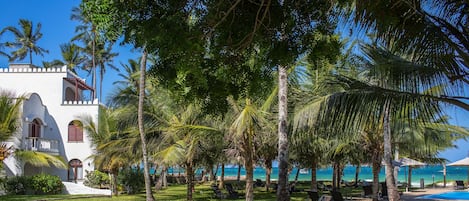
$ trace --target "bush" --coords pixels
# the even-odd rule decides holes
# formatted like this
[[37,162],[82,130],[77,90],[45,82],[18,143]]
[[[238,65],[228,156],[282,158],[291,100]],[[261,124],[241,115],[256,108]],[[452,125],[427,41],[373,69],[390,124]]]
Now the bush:
[[141,170],[136,169],[132,169],[128,168],[130,169],[123,169],[118,176],[118,184],[123,185],[128,194],[135,194],[141,191],[144,187],[145,181],[144,183],[144,178],[143,171]]
[[96,170],[94,171],[86,171],[86,175],[84,183],[84,185],[95,188],[101,188],[104,186],[109,185],[109,176],[105,173]]
[[61,180],[58,176],[49,175],[45,174],[40,174],[32,176],[31,181],[31,186],[35,193],[40,194],[59,194],[63,191],[64,187],[64,186]]
[[28,192],[31,191],[31,186],[29,185],[31,182],[31,177],[23,176],[14,176],[16,177],[12,177],[5,179],[7,180],[3,182],[4,188],[7,194],[14,195],[24,195]]

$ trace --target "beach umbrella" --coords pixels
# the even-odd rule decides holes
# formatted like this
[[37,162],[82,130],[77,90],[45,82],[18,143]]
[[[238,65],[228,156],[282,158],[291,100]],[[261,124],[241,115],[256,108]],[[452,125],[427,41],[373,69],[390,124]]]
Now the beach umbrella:
[[408,187],[411,187],[411,182],[412,168],[415,167],[424,166],[427,164],[413,159],[404,157],[405,158],[401,158],[397,161],[402,164],[400,165],[403,166],[408,167],[408,180],[407,178],[408,183]]
[[[469,167],[469,157],[464,158],[462,159],[449,164],[446,166],[456,166]],[[469,168],[468,170],[468,184],[469,182]]]

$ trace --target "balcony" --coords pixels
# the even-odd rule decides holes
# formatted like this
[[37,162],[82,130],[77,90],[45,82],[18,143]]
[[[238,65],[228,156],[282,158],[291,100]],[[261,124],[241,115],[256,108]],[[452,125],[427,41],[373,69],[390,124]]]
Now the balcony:
[[59,154],[59,144],[58,140],[54,140],[46,139],[35,137],[25,137],[23,145],[25,150],[34,151],[45,152],[50,154],[57,155]]

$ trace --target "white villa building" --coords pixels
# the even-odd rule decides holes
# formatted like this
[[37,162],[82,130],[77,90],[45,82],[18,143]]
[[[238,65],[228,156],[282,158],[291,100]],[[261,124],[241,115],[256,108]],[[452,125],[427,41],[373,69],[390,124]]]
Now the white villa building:
[[80,180],[84,178],[85,170],[90,171],[94,170],[93,160],[89,158],[92,154],[92,148],[87,133],[80,127],[79,117],[87,115],[92,117],[94,122],[97,122],[99,103],[97,99],[92,99],[94,95],[94,89],[86,84],[85,81],[72,72],[68,70],[66,66],[54,68],[40,68],[27,64],[10,64],[9,68],[0,68],[0,90],[6,90],[25,97],[21,111],[21,125],[16,137],[10,142],[15,148],[43,152],[53,155],[61,155],[69,164],[69,170],[59,169],[54,167],[48,168],[35,167],[21,162],[13,157],[8,157],[4,162],[7,175],[32,175],[43,172],[49,174],[58,176],[64,181]]

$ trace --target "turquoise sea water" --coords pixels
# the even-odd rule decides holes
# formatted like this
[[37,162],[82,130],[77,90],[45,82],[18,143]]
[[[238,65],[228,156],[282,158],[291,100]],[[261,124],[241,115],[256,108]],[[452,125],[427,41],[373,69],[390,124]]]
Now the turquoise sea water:
[[[432,184],[433,182],[443,182],[443,166],[425,166],[412,169],[412,185],[420,185],[420,179],[424,179],[424,184]],[[446,177],[447,181],[454,180],[462,180],[467,181],[468,175],[468,167],[447,167],[447,172]],[[319,169],[317,172],[317,180],[332,180],[332,167],[327,168]],[[371,167],[361,167],[358,178],[361,180],[372,181],[372,171]],[[351,181],[355,179],[355,172],[356,168],[353,166],[346,166],[344,170],[343,180],[347,181]],[[398,175],[398,180],[401,182],[406,182],[407,180],[408,171],[407,167],[400,167]],[[225,167],[225,176],[237,177],[238,168],[235,165],[230,167]],[[256,167],[254,171],[254,179],[258,179],[265,180],[265,170],[260,167]],[[307,181],[311,180],[311,172],[309,169],[307,173],[300,173],[298,180]],[[278,168],[274,168],[271,177],[272,181],[278,179]],[[384,167],[380,170],[380,181],[384,181],[385,178]],[[169,173],[177,174],[179,172],[185,172],[181,169],[170,169]],[[290,175],[290,180],[294,180],[297,169],[293,169]],[[221,168],[218,168],[217,176],[221,176]],[[242,167],[241,171],[241,175],[245,175],[245,171]],[[196,174],[200,174],[202,170],[198,170]]]

